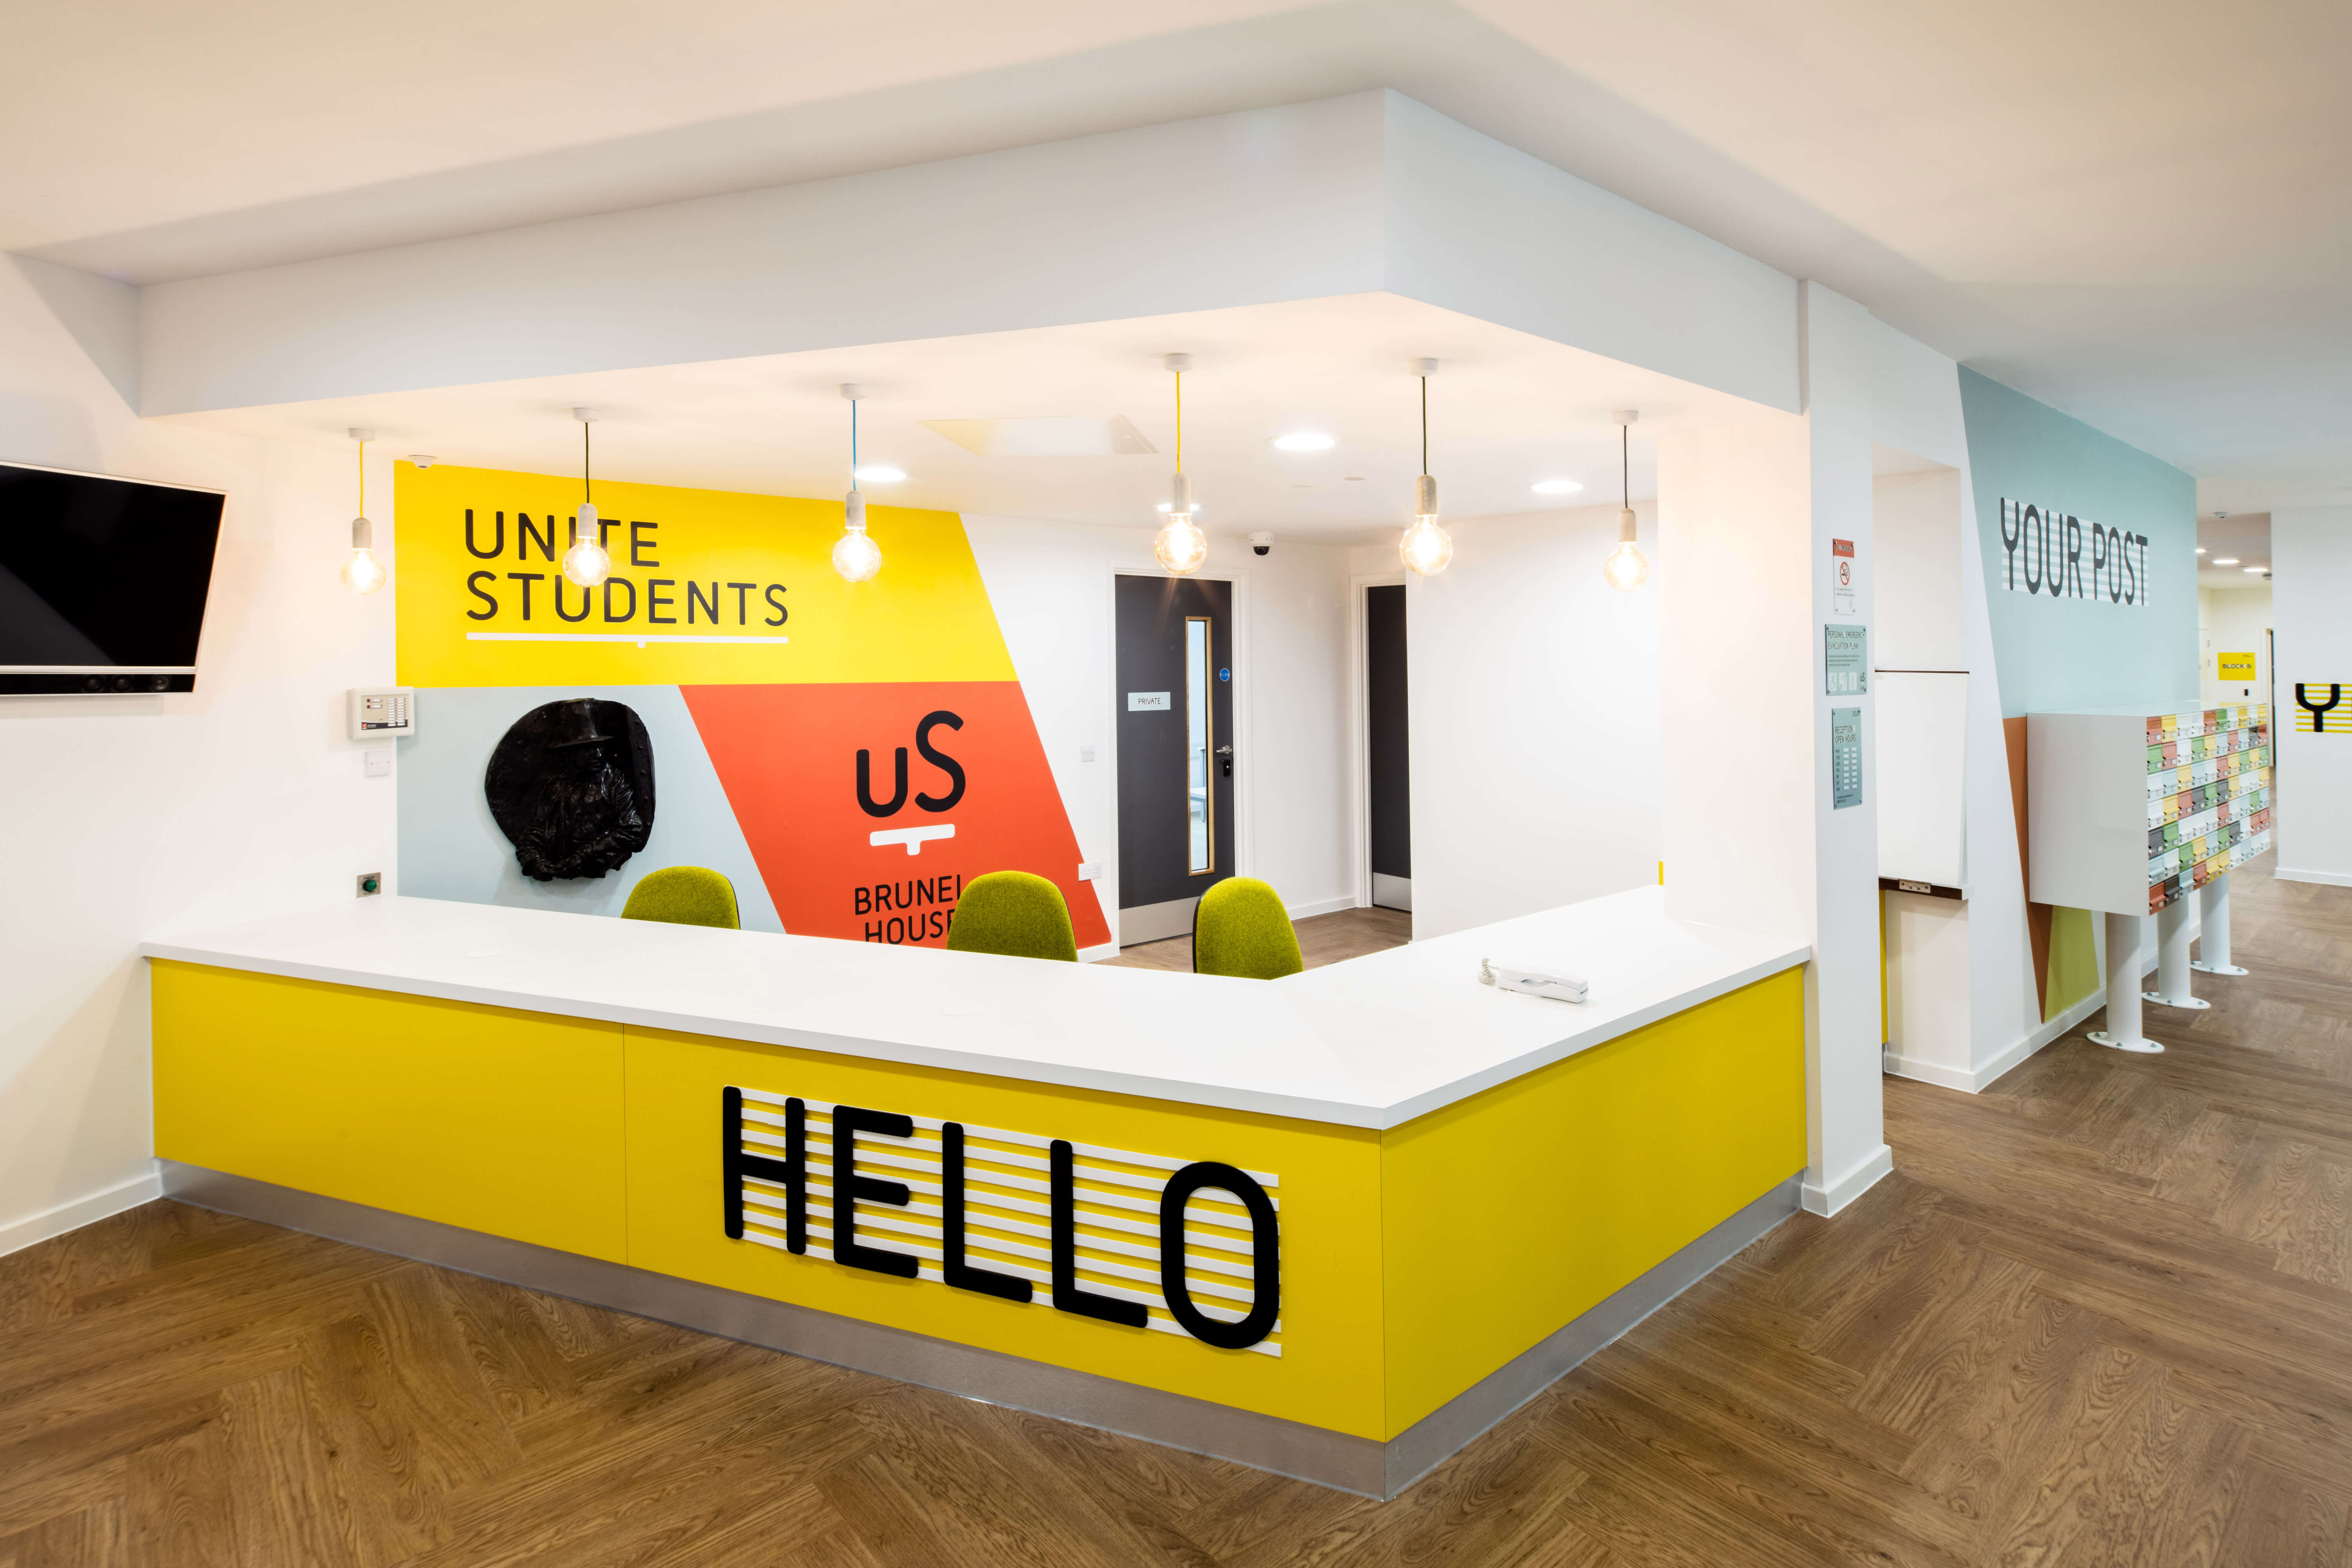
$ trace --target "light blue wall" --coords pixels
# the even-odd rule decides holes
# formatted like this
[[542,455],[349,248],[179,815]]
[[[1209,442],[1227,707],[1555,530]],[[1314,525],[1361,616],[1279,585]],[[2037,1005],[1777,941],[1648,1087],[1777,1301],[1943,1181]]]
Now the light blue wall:
[[[1958,374],[2003,715],[2122,706],[2196,706],[2200,690],[2195,541],[2196,486],[2190,475],[1964,366]],[[2000,512],[2001,498],[2047,507],[2146,536],[2151,597],[2146,608],[2029,595],[2006,589]]]
[[[401,895],[618,915],[636,880],[651,871],[680,864],[706,866],[729,877],[734,885],[743,929],[776,931],[783,929],[680,692],[674,685],[611,687],[431,689],[417,693],[417,735],[398,744],[398,891]],[[486,801],[482,782],[490,752],[511,723],[542,703],[579,696],[614,700],[633,707],[645,723],[655,756],[656,815],[648,847],[622,868],[599,879],[536,882],[520,874],[512,844],[497,826]]]

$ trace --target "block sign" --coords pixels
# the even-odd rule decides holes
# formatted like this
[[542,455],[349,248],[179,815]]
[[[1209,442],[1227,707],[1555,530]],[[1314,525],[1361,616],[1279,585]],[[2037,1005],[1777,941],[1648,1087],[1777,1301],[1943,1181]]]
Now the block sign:
[[1171,693],[1166,691],[1153,692],[1130,691],[1127,695],[1127,708],[1129,711],[1172,711]]
[[2150,599],[2147,536],[2085,521],[2058,510],[2004,499],[2000,501],[2000,529],[2004,555],[2002,573],[2004,586],[2012,591],[2064,600],[2098,601],[2131,608],[2146,608]]
[[1842,614],[1854,614],[1856,606],[1856,560],[1854,543],[1850,540],[1832,539],[1831,584],[1833,610]]
[[2344,706],[2347,689],[2352,688],[2352,682],[2295,682],[2294,689],[2296,731],[2306,733],[2352,736],[2352,710]]
[[966,1123],[815,1101],[731,1086],[722,1089],[723,1226],[728,1237],[807,1257],[814,1247],[835,1265],[927,1282],[1113,1324],[1182,1335],[1220,1349],[1280,1356],[1280,1244],[1276,1176],[1212,1161],[1183,1161]]
[[2255,653],[2250,652],[2221,652],[2217,655],[2217,678],[2223,682],[2251,682],[2256,679],[2257,657]]

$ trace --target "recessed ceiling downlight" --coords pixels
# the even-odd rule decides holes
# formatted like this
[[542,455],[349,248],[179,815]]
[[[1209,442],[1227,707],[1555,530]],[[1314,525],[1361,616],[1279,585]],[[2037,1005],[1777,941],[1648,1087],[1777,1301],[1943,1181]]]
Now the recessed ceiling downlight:
[[1295,431],[1275,437],[1272,444],[1279,450],[1296,453],[1307,453],[1328,451],[1337,445],[1336,438],[1330,435],[1315,431]]
[[1534,493],[1545,495],[1557,495],[1577,493],[1584,488],[1580,482],[1572,479],[1555,478],[1535,482],[1530,488]]
[[863,483],[888,484],[901,482],[908,477],[905,471],[893,466],[883,464],[864,465],[854,470],[854,478]]

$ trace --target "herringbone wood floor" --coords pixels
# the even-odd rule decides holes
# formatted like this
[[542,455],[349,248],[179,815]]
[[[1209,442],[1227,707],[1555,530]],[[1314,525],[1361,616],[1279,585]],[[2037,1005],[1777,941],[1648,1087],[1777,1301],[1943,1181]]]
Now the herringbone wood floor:
[[2149,1010],[2171,1052],[2144,1059],[2064,1039],[1978,1098],[1890,1079],[1887,1113],[1897,1173],[1834,1222],[1794,1219],[1392,1503],[1382,1504],[163,1202],[0,1260],[0,1568],[56,1564],[2346,1564],[2352,1441],[2352,890],[2276,883],[2250,868],[2236,892],[2245,981],[2198,980],[2217,1005],[2182,1027]]

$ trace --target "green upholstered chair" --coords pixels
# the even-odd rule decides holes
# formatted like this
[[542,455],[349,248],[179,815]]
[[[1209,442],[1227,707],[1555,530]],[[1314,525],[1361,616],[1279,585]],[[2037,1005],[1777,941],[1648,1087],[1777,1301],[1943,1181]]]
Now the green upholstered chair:
[[1023,871],[1002,871],[981,875],[965,886],[957,902],[946,942],[949,950],[1070,962],[1077,961],[1073,927],[1062,893],[1052,881]]
[[724,875],[708,868],[689,866],[664,868],[646,875],[633,887],[621,916],[625,919],[740,930],[738,905],[731,883]]
[[1270,980],[1302,972],[1304,965],[1295,931],[1277,891],[1262,879],[1234,877],[1214,883],[1199,900],[1193,924],[1193,965],[1195,973]]

